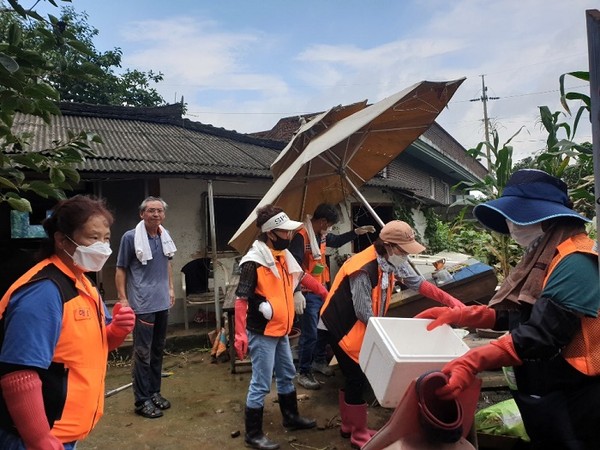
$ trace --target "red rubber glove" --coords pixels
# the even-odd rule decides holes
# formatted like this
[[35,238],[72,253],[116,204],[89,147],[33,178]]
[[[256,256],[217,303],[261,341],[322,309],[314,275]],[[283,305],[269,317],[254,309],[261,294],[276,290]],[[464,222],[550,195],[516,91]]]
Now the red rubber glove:
[[235,302],[235,336],[234,345],[238,359],[242,360],[245,359],[248,349],[248,338],[246,329],[247,315],[247,310],[248,304],[247,300],[238,297]]
[[483,305],[478,305],[474,306],[454,307],[451,308],[445,307],[436,307],[430,308],[416,315],[415,318],[435,319],[431,323],[427,325],[427,329],[431,330],[443,324],[448,324],[461,327],[478,328],[493,328],[496,320],[496,314],[495,310]]
[[134,311],[128,306],[124,306],[119,302],[114,305],[112,314],[113,318],[111,322],[107,327],[107,337],[109,352],[121,345],[125,338],[134,328],[136,319]]
[[448,384],[436,390],[436,395],[443,400],[448,400],[457,398],[464,389],[473,383],[476,374],[482,371],[493,369],[497,369],[504,366],[517,366],[522,364],[521,360],[518,356],[513,344],[512,336],[508,334],[483,346],[472,349],[462,356],[449,362],[442,368],[442,372],[449,376]]
[[459,300],[449,294],[428,281],[423,281],[419,288],[419,293],[424,296],[430,298],[439,302],[440,303],[449,307],[459,307],[463,308],[467,306]]
[[328,295],[327,289],[311,275],[307,273],[305,273],[301,280],[301,285],[309,290],[315,294],[321,296],[324,302]]
[[64,450],[63,444],[51,433],[49,424],[46,418],[42,394],[42,384],[37,372],[33,370],[21,370],[5,374],[0,380],[0,384],[7,408],[18,432],[28,450]]

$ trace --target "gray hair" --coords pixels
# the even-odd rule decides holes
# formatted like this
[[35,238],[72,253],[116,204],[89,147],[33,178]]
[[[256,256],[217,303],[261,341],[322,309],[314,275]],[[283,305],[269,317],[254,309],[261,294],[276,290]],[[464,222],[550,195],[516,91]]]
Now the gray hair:
[[139,207],[140,214],[144,212],[149,202],[158,201],[162,203],[164,211],[165,210],[166,211],[168,207],[167,203],[161,198],[159,197],[150,196],[145,199],[142,202]]

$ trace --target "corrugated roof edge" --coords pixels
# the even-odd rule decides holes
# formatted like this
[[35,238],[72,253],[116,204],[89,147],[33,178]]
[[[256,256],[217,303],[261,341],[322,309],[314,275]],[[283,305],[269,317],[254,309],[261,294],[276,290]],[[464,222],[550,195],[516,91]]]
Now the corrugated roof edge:
[[282,150],[287,143],[281,141],[266,139],[221,128],[199,122],[195,122],[182,117],[183,113],[183,105],[179,103],[152,107],[139,107],[89,104],[85,103],[61,102],[59,106],[63,115],[69,115],[91,117],[109,118],[121,120],[135,120],[147,122],[168,124],[225,138],[278,150]]

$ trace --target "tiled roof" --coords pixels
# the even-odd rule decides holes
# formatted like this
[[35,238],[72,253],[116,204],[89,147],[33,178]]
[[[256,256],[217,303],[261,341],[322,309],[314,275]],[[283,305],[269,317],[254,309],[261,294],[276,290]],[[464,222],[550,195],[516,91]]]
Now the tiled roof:
[[50,147],[53,140],[67,140],[67,129],[75,132],[86,131],[98,133],[104,144],[92,144],[97,156],[88,158],[81,168],[82,173],[90,172],[156,174],[218,175],[271,177],[269,166],[286,143],[266,140],[183,119],[180,105],[152,108],[138,108],[73,104],[61,104],[62,116],[54,117],[49,127],[39,117],[17,113],[14,125],[19,131],[34,133],[30,143],[32,149],[42,149]]

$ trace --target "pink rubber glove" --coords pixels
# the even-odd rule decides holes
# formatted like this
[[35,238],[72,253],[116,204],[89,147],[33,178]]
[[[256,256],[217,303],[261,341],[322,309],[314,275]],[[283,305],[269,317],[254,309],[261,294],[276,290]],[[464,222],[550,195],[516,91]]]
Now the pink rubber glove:
[[242,360],[245,359],[248,349],[248,338],[246,329],[247,315],[247,310],[248,304],[247,300],[238,297],[235,302],[235,336],[234,345],[238,359]]
[[309,290],[315,294],[321,296],[324,302],[328,295],[327,289],[311,275],[307,273],[305,273],[301,280],[301,285]]
[[431,330],[443,324],[448,324],[461,327],[478,328],[493,328],[495,324],[496,318],[495,310],[483,305],[475,306],[453,307],[452,308],[444,307],[436,307],[430,308],[416,315],[415,318],[435,319],[431,323],[427,325],[427,329]]
[[64,446],[56,437],[51,434],[50,427],[46,417],[42,394],[42,384],[37,372],[33,370],[22,370],[5,374],[0,380],[0,384],[7,408],[18,432],[28,450],[63,450]]
[[132,332],[135,325],[135,312],[128,306],[124,306],[119,302],[114,305],[112,314],[113,318],[111,322],[107,327],[107,337],[109,352],[121,345],[127,335]]
[[462,302],[449,294],[428,281],[423,281],[419,288],[419,293],[424,296],[437,301],[440,303],[449,307],[467,307]]
[[478,373],[486,370],[495,369],[505,366],[517,366],[522,364],[521,360],[518,356],[514,347],[511,335],[506,335],[485,345],[478,347],[472,349],[462,356],[451,361],[442,368],[442,372],[448,375],[449,379],[447,384],[435,391],[439,398],[443,400],[448,400],[457,398],[463,390],[471,384]]

